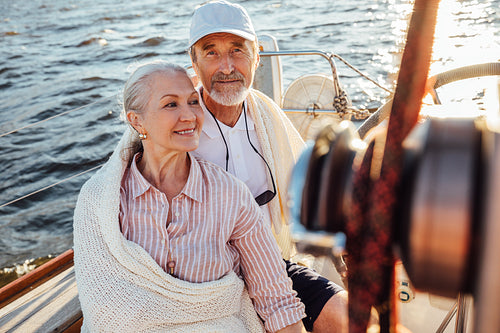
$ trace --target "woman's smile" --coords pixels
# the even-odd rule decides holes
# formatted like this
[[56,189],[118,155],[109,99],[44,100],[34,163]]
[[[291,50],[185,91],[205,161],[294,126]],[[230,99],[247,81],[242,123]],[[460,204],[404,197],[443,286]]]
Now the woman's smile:
[[191,129],[182,130],[178,131],[174,131],[174,133],[182,135],[189,135],[194,133],[195,132],[195,128],[191,128]]

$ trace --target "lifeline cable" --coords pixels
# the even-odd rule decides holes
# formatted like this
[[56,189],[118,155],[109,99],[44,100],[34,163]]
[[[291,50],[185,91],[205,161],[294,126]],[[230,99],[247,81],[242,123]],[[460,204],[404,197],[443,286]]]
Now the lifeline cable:
[[50,185],[49,185],[37,190],[15,199],[1,205],[0,204],[0,208],[2,208],[14,203],[22,200],[33,195],[48,189],[65,182],[84,174],[85,174],[103,166],[105,164],[101,164],[84,171],[66,178]]
[[112,96],[105,97],[93,102],[80,107],[63,112],[58,114],[39,121],[31,124],[26,125],[16,129],[0,134],[0,138],[17,132],[24,129],[34,127],[41,124],[45,122],[56,118],[73,112],[95,104],[99,103],[108,99],[110,99],[116,97],[116,95],[112,95]]

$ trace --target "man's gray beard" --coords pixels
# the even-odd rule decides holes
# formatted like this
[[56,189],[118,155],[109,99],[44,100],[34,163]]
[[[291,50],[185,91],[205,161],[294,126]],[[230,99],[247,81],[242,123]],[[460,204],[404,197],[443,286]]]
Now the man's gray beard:
[[241,104],[245,100],[249,93],[249,89],[244,86],[241,86],[237,88],[232,88],[226,87],[225,90],[227,91],[221,91],[213,89],[212,90],[209,95],[217,103],[226,106],[231,106]]

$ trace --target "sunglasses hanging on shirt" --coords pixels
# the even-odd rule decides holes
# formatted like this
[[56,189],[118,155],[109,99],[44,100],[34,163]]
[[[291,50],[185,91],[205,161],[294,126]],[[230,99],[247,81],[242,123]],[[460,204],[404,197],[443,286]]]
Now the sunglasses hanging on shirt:
[[[274,198],[276,194],[276,188],[273,176],[270,168],[267,162],[264,158],[258,151],[252,143],[249,136],[249,132],[248,128],[246,112],[246,105],[244,102],[243,109],[244,117],[247,136],[249,143],[252,148],[262,159],[266,165],[270,175],[273,187],[273,191],[267,190],[259,195],[255,198],[256,202],[261,206],[266,204]],[[228,171],[229,151],[227,143],[220,126],[218,121],[211,111],[207,109],[214,119],[216,123],[222,137],[226,150],[226,163],[225,170]]]

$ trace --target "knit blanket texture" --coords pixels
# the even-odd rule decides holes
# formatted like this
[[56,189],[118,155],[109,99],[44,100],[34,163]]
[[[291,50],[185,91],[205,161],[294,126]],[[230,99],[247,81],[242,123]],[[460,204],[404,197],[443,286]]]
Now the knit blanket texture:
[[84,184],[79,195],[74,214],[74,233],[75,271],[83,317],[82,332],[264,332],[264,327],[253,306],[242,280],[232,271],[219,280],[202,283],[193,283],[180,280],[166,273],[146,251],[136,243],[127,240],[121,233],[119,223],[120,188],[122,178],[132,154],[131,148],[138,139],[137,134],[132,129],[127,129],[107,163],[92,177]]

